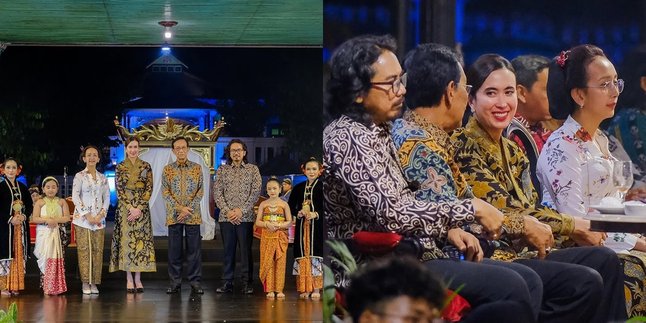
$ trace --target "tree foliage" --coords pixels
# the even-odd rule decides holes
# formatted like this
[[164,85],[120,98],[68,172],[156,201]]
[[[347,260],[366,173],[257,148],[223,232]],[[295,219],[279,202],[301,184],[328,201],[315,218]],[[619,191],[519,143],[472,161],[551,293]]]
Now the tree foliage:
[[30,104],[23,99],[20,103],[15,103],[0,102],[0,149],[3,159],[10,157],[17,158],[23,166],[23,172],[29,178],[33,179],[34,174],[38,174],[45,170],[52,157],[52,151],[43,146],[46,137],[44,129],[47,112],[37,108],[31,107]]

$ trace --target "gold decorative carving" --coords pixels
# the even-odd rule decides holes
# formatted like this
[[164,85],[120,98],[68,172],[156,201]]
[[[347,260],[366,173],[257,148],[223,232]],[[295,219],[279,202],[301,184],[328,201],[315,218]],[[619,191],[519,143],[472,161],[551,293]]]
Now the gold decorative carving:
[[183,120],[168,118],[152,120],[132,131],[129,131],[119,123],[115,117],[114,123],[120,140],[124,142],[128,138],[135,136],[140,140],[140,155],[152,148],[165,147],[170,148],[171,141],[180,135],[190,141],[190,150],[198,154],[209,167],[211,175],[215,173],[213,165],[214,147],[221,130],[226,123],[222,119],[214,123],[213,129],[203,131],[199,131],[199,127],[191,124]]
[[224,118],[213,123],[213,128],[202,131],[200,131],[198,126],[191,125],[181,120],[170,118],[158,119],[147,123],[135,129],[131,132],[119,123],[118,119],[115,118],[114,123],[117,129],[118,135],[123,142],[128,138],[134,136],[138,138],[142,141],[171,141],[177,137],[184,137],[193,142],[205,141],[212,142],[216,142],[221,130],[225,124]]

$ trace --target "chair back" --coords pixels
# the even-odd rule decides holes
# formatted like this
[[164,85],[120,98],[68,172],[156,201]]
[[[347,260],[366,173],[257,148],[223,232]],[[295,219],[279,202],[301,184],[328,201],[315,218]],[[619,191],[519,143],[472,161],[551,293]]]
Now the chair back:
[[530,170],[532,183],[538,194],[538,203],[542,202],[542,189],[536,173],[537,162],[539,153],[536,143],[531,133],[521,122],[514,118],[506,129],[505,136],[511,140],[512,134],[516,135],[522,142],[525,149],[526,156],[528,157],[530,164]]

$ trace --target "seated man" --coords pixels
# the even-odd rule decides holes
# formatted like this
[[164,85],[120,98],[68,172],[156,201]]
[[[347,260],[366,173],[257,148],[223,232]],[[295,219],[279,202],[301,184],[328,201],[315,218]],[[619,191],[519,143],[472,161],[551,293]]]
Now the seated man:
[[[392,131],[394,141],[407,181],[421,183],[415,194],[418,199],[434,201],[440,200],[449,201],[473,194],[454,159],[455,151],[448,134],[458,127],[467,102],[470,88],[457,56],[449,47],[436,44],[422,44],[410,52],[404,62],[409,83],[406,98],[410,110],[405,111],[403,118],[395,121]],[[508,234],[505,241],[511,248],[506,248],[508,260],[516,259],[514,250],[521,250],[523,246],[518,244],[518,238],[538,249],[540,255],[551,261],[528,259],[513,260],[532,269],[542,278],[544,297],[535,301],[540,312],[539,321],[549,321],[554,318],[587,321],[608,311],[607,304],[596,307],[602,295],[595,295],[593,290],[578,289],[573,286],[587,286],[582,282],[593,278],[597,272],[591,273],[590,267],[601,273],[606,283],[606,295],[621,298],[621,271],[617,257],[604,248],[596,247],[553,251],[545,256],[545,247],[536,241],[550,240],[551,228],[537,221],[533,213],[524,214],[519,210],[503,208],[505,216],[504,226]],[[563,221],[558,213],[550,213],[551,221]],[[569,306],[553,306],[560,301]],[[572,293],[573,289],[581,294]]]
[[[325,129],[323,134],[325,179],[324,185],[325,215],[328,227],[328,237],[332,239],[349,239],[358,231],[393,232],[417,241],[424,249],[420,257],[426,267],[444,279],[452,290],[464,285],[459,293],[474,307],[506,300],[518,303],[529,313],[533,312],[527,283],[518,273],[507,268],[468,261],[452,261],[438,248],[438,244],[466,245],[472,260],[482,260],[482,251],[475,237],[462,234],[458,228],[477,221],[492,238],[499,235],[503,216],[498,210],[478,199],[471,199],[441,202],[417,201],[412,194],[400,168],[389,132],[390,122],[401,113],[405,91],[405,78],[396,56],[394,40],[387,36],[361,36],[347,41],[336,49],[330,61],[331,75],[327,85],[325,103],[328,115],[334,118]],[[340,269],[335,272],[336,285],[344,286],[348,283]],[[536,274],[531,290],[540,293],[540,279]]]
[[[514,69],[517,82],[518,105],[515,120],[517,126],[522,128],[517,131],[508,134],[509,138],[515,141],[521,149],[525,152],[529,159],[533,186],[537,189],[538,201],[542,201],[542,190],[536,174],[536,165],[538,156],[550,135],[562,124],[564,120],[553,119],[549,111],[549,104],[547,94],[547,87],[549,59],[538,55],[523,55],[515,58],[511,62]],[[612,154],[620,160],[631,160],[626,151],[619,140],[606,132],[609,140],[609,147]],[[644,175],[637,163],[633,163],[634,178],[636,183],[634,187],[643,187],[645,182]],[[643,190],[633,190],[630,194],[642,197],[646,197]],[[533,139],[536,148],[535,152],[527,147],[526,142]],[[525,138],[521,133],[523,129],[530,133],[531,137]]]

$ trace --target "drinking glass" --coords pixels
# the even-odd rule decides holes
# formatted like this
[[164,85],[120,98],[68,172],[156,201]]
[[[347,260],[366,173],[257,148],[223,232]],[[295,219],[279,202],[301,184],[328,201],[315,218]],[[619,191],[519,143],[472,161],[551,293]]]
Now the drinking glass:
[[627,192],[632,186],[633,182],[632,165],[632,161],[625,161],[617,160],[613,162],[613,183],[617,190],[618,190],[620,199],[623,201],[625,196]]

